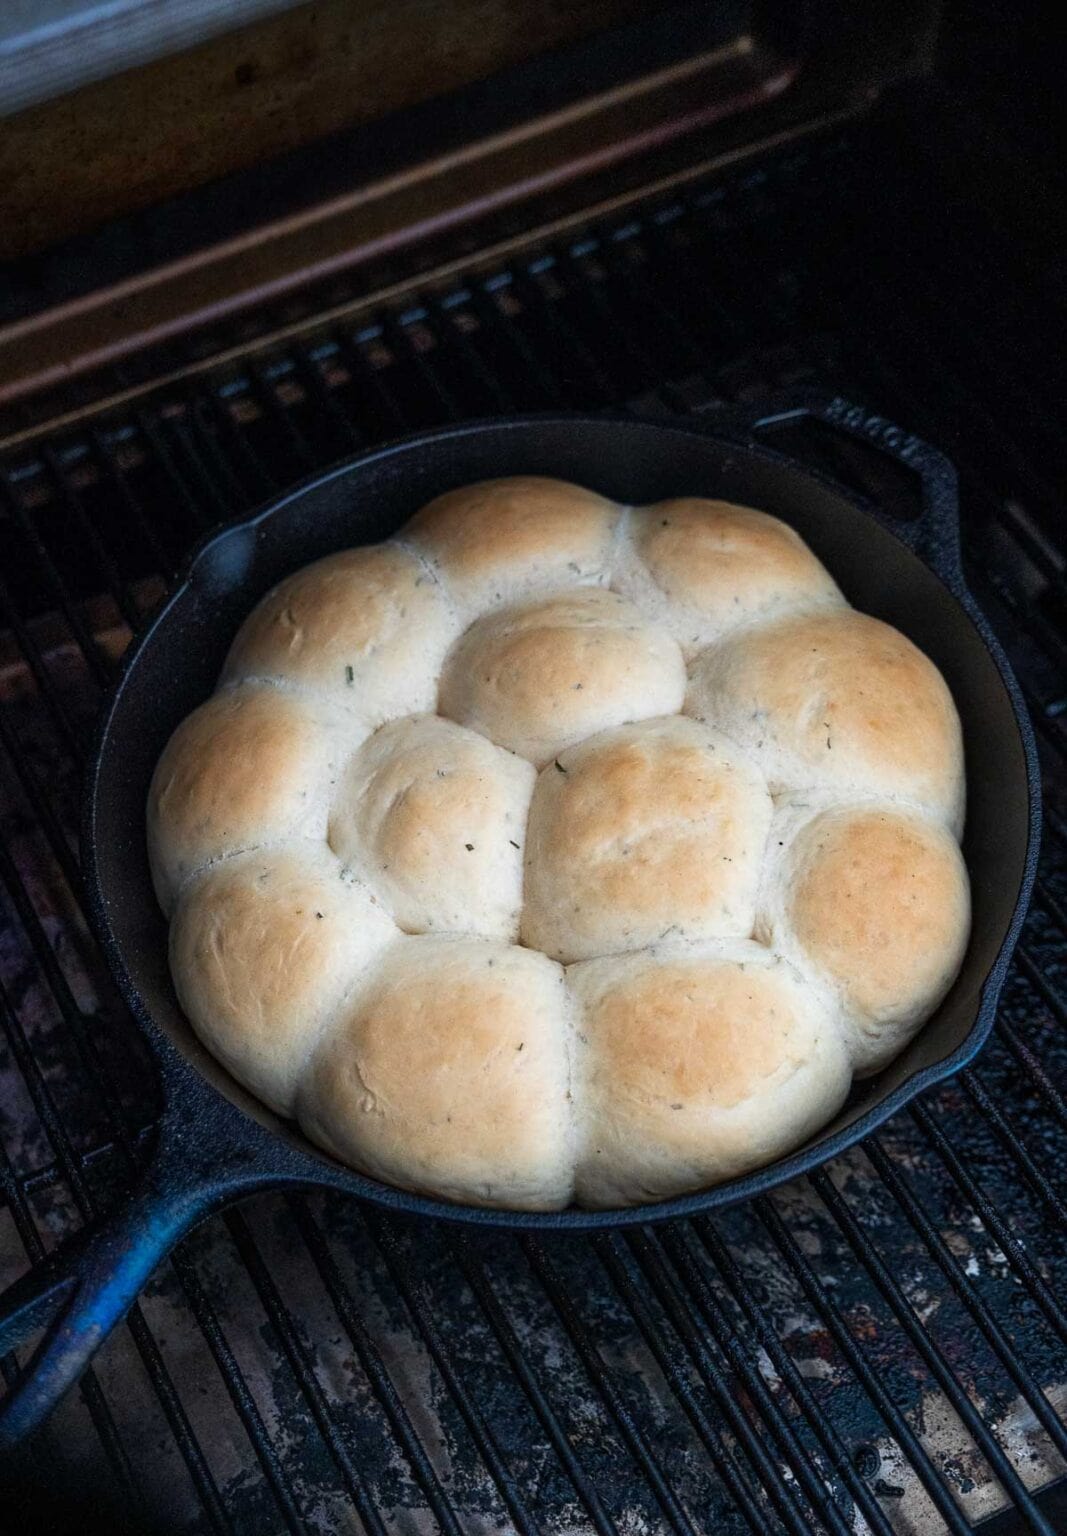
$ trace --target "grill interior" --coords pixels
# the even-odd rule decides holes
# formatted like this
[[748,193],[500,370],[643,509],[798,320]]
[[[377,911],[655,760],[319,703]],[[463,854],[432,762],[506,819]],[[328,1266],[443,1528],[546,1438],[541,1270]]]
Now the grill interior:
[[[128,638],[199,536],[334,460],[420,425],[503,411],[570,407],[701,413],[814,381],[861,400],[943,447],[961,468],[967,573],[1016,666],[1032,711],[1046,772],[1046,838],[1038,892],[992,1042],[973,1069],[929,1095],[853,1153],[750,1207],[630,1235],[550,1240],[457,1234],[320,1195],[261,1197],[211,1221],[186,1240],[39,1439],[18,1499],[30,1524],[163,1532],[795,1532],[1058,1531],[1067,1526],[1067,1188],[1058,1151],[1067,1121],[1067,827],[1063,770],[1067,747],[1067,552],[1057,498],[1062,479],[1062,271],[993,231],[910,140],[899,120],[861,122],[643,203],[620,219],[469,273],[392,311],[317,324],[314,314],[263,313],[212,344],[246,345],[231,361],[7,453],[0,491],[0,1280],[7,1281],[120,1196],[148,1151],[157,1098],[152,1067],[91,943],[79,907],[78,782],[96,711]],[[782,445],[872,497],[914,498],[910,474],[861,449],[809,431]],[[256,348],[256,334],[291,324],[286,344]],[[343,312],[344,289],[320,297]]]

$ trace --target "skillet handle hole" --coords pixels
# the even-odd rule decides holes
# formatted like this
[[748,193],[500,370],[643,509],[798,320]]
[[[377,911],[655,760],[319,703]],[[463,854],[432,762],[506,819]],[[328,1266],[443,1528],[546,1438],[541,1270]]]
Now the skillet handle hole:
[[832,477],[846,488],[873,505],[885,517],[901,523],[917,522],[923,513],[921,478],[918,473],[889,450],[847,434],[826,421],[810,415],[793,415],[756,423],[753,429],[754,439]]

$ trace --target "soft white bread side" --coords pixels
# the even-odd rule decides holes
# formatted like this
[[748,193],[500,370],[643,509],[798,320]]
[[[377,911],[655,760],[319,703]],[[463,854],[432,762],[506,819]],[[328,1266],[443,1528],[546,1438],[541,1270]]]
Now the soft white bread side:
[[611,586],[631,599],[646,616],[666,626],[689,657],[743,623],[802,608],[841,606],[845,602],[833,579],[797,533],[780,520],[764,512],[718,500],[680,498],[633,509],[627,520],[612,568]]
[[829,788],[843,796],[900,795],[930,807],[958,836],[962,828],[965,796],[961,726],[952,697],[936,666],[899,631],[867,615],[846,609],[790,617],[747,627],[702,653],[692,665],[685,713],[714,724],[753,754],[774,794]]
[[674,947],[588,961],[568,969],[568,981],[580,1004],[579,1028],[584,1041],[577,1097],[583,1108],[583,1139],[575,1190],[581,1204],[611,1208],[647,1202],[709,1186],[775,1160],[827,1122],[845,1100],[852,1072],[840,1027],[820,990],[779,957],[752,942],[736,941],[715,946]]
[[496,611],[471,625],[446,660],[439,696],[439,711],[530,760],[539,768],[567,747],[600,730],[632,720],[677,713],[685,695],[685,666],[679,647],[663,628],[649,624],[629,602],[612,592],[594,588],[576,590],[529,605]]
[[531,596],[563,587],[606,582],[613,539],[621,508],[590,490],[563,481],[535,476],[521,476],[483,482],[444,494],[419,511],[405,527],[401,536],[428,558],[456,602],[466,622],[492,609],[528,600]]
[[827,979],[838,993],[847,1027],[854,1069],[861,1076],[878,1070],[897,1054],[943,999],[960,968],[970,929],[969,881],[960,848],[945,828],[916,810],[883,803],[837,806],[812,813],[809,807],[786,805],[776,818],[770,842],[775,856],[766,873],[756,935]]
[[570,1083],[572,1036],[571,1006],[561,968],[540,954],[503,944],[454,938],[422,937],[399,940],[371,981],[322,1040],[298,1096],[297,1115],[305,1134],[343,1161],[387,1182],[467,1203],[533,1210],[561,1208],[573,1193],[574,1140]]
[[527,839],[523,942],[567,963],[609,953],[643,948],[666,937],[691,938],[749,937],[752,933],[759,876],[773,806],[761,774],[737,747],[709,727],[678,715],[626,725],[601,733],[563,752],[540,773],[534,794]]
[[338,786],[328,831],[329,844],[347,865],[376,889],[402,929],[411,933],[434,931],[468,933],[508,941],[517,940],[522,899],[522,865],[527,816],[536,775],[531,763],[490,743],[483,736],[434,715],[404,717],[381,728],[356,751]]
[[319,703],[267,684],[248,683],[215,694],[179,724],[158,762],[151,784],[147,810],[149,859],[157,898],[168,916],[183,880],[210,862],[282,837],[324,840],[330,789],[337,776],[344,744],[329,727]]
[[438,676],[446,650],[459,632],[459,619],[432,571],[415,554],[391,543],[342,551],[314,563],[285,579],[258,604],[237,634],[224,667],[222,683],[245,677],[271,678],[306,687],[326,697],[334,708],[357,717],[369,731],[393,716],[434,709]]
[[346,877],[338,859],[320,844],[298,843],[229,858],[191,881],[182,892],[170,929],[170,963],[181,1006],[204,1044],[244,1086],[281,1114],[293,1114],[298,1083],[323,1025],[335,1014],[343,998],[400,934],[369,890]]

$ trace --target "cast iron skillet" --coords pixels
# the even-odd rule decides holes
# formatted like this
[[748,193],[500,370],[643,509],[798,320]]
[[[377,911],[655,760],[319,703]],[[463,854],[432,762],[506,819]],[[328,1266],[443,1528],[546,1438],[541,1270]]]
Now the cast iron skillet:
[[[87,787],[83,858],[90,916],[115,977],[157,1058],[166,1104],[153,1161],[126,1205],[12,1287],[0,1301],[0,1353],[61,1309],[21,1381],[3,1403],[0,1445],[11,1445],[40,1423],[130,1305],[156,1264],[190,1226],[233,1199],[267,1187],[321,1184],[392,1210],[483,1226],[545,1230],[589,1230],[688,1216],[755,1196],[841,1152],[930,1085],[956,1072],[972,1059],[987,1037],[1034,878],[1039,832],[1039,780],[1034,742],[1017,683],[960,573],[955,472],[943,457],[905,432],[838,399],[805,399],[708,434],[692,426],[579,416],[508,419],[429,431],[333,469],[260,512],[215,534],[199,548],[166,605],[132,648],[103,721]],[[803,534],[857,607],[894,623],[935,660],[952,689],[963,720],[969,800],[965,851],[973,888],[973,933],[959,979],[940,1009],[906,1051],[876,1078],[858,1084],[835,1121],[774,1165],[697,1194],[625,1211],[531,1214],[463,1207],[390,1188],[336,1164],[242,1089],[198,1043],[179,1012],[168,974],[166,930],[152,893],[145,849],[144,810],[152,768],[175,725],[212,691],[231,638],[256,601],[286,573],[338,548],[383,539],[434,495],[472,481],[527,471],[581,482],[623,502],[642,503],[687,493],[720,497],[775,512]],[[922,511],[903,523],[753,440],[757,427],[806,417],[875,446],[915,471],[921,482]]]

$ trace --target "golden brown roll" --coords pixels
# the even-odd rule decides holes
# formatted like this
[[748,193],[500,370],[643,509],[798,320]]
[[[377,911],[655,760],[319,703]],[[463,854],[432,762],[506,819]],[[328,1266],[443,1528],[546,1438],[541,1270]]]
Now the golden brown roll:
[[297,1085],[320,1032],[367,968],[400,934],[373,894],[346,875],[338,859],[320,844],[302,842],[228,858],[191,881],[182,892],[170,929],[171,964],[181,1005],[203,1043],[241,1083],[281,1114],[293,1114]]
[[759,937],[823,976],[837,989],[847,1026],[853,1065],[859,1075],[869,1075],[894,1057],[942,1001],[960,967],[970,930],[970,897],[966,868],[957,842],[942,826],[919,812],[885,803],[836,806],[813,813],[807,806],[786,807],[776,820],[772,844],[777,856],[768,868],[757,929]]
[[747,627],[702,653],[693,664],[685,712],[715,725],[756,757],[774,794],[811,789],[832,790],[841,796],[902,795],[930,808],[958,835],[962,828],[965,795],[961,728],[953,699],[938,669],[914,644],[892,626],[848,608],[830,612],[802,615]]
[[238,632],[223,670],[223,682],[247,677],[280,679],[323,695],[334,708],[355,716],[368,730],[397,715],[434,709],[440,664],[460,628],[455,611],[429,566],[412,552],[390,543],[344,551],[313,563],[285,579],[260,602]]
[[409,716],[382,727],[353,755],[335,797],[328,834],[331,847],[352,870],[375,888],[401,928],[413,934],[431,931],[469,933],[511,941],[517,939],[522,901],[523,850],[529,804],[536,776],[532,765],[474,732],[433,715]]
[[833,579],[795,531],[767,513],[726,502],[693,497],[674,499],[631,510],[612,567],[612,587],[630,598],[649,617],[665,625],[689,657],[744,623],[794,610],[845,604]]
[[588,961],[570,968],[567,978],[580,1006],[579,1105],[582,1138],[576,1192],[582,1204],[608,1208],[647,1202],[714,1184],[769,1162],[791,1149],[831,1118],[847,1095],[851,1073],[842,1029],[820,990],[782,959],[753,942],[735,941],[717,946],[674,946]]
[[605,583],[620,508],[594,492],[563,481],[535,476],[519,476],[483,482],[444,494],[422,509],[406,526],[401,536],[428,558],[467,621],[491,609],[527,600],[534,594],[577,585]]
[[148,799],[148,847],[154,885],[162,909],[169,914],[182,881],[212,861],[284,837],[325,838],[329,791],[337,776],[343,744],[329,728],[318,703],[273,686],[248,683],[216,694],[183,721],[171,738],[155,770]]
[[665,938],[749,938],[753,929],[756,895],[773,805],[760,772],[730,741],[698,722],[675,716],[618,727],[601,733],[562,753],[540,773],[533,799],[527,843],[522,941],[566,963],[649,945]]
[[665,631],[646,622],[632,605],[612,591],[581,589],[524,606],[499,610],[473,623],[450,654],[441,679],[439,711],[542,767],[565,748],[598,731],[631,720],[677,712],[685,695],[685,666],[678,645]]
[[305,1134],[339,1158],[382,1180],[475,1205],[504,1205],[518,1209],[555,1209],[568,1204],[573,1191],[574,1137],[570,1082],[573,1023],[562,969],[541,954],[504,944],[454,938],[419,937],[402,940],[387,956],[335,1029],[324,1035],[300,1090],[297,1114]]

